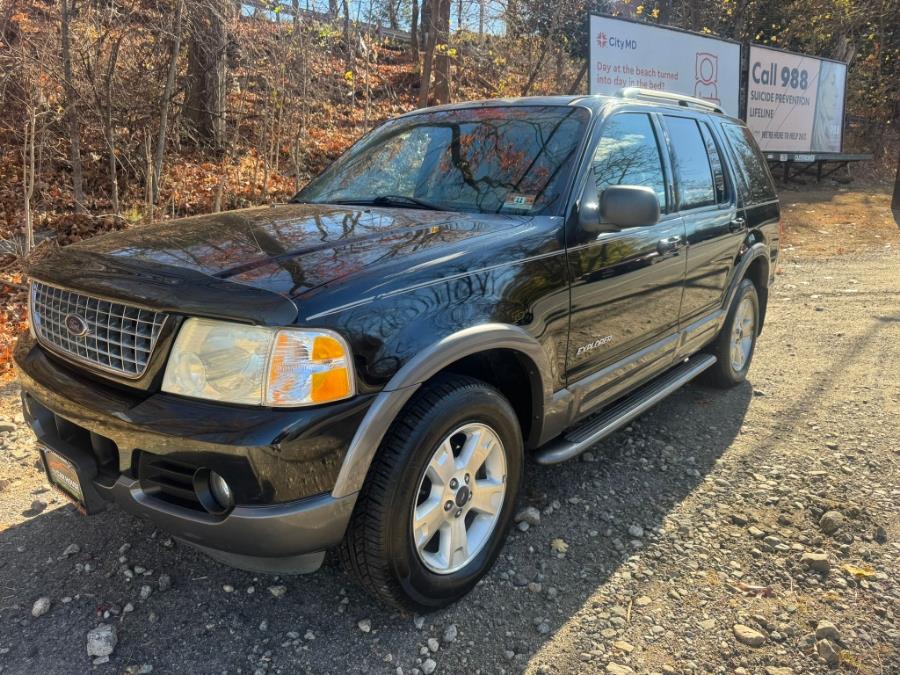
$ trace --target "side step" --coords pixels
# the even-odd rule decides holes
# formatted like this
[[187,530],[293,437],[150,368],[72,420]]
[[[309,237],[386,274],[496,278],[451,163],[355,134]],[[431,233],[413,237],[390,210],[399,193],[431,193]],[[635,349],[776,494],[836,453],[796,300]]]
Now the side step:
[[537,451],[534,456],[537,462],[544,465],[562,462],[577,456],[604,438],[627,424],[715,363],[717,357],[702,353],[671,369],[661,376],[644,385],[608,409],[595,416],[590,417],[579,425],[570,429]]

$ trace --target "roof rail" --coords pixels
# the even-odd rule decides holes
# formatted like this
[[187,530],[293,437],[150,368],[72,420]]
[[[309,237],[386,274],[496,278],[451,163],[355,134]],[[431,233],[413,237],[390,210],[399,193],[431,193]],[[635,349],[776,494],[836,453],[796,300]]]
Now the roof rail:
[[723,111],[718,105],[706,100],[694,97],[668,92],[636,87],[626,87],[617,91],[615,95],[620,98],[629,99],[654,100],[668,103],[685,107],[694,107],[719,113],[723,113]]

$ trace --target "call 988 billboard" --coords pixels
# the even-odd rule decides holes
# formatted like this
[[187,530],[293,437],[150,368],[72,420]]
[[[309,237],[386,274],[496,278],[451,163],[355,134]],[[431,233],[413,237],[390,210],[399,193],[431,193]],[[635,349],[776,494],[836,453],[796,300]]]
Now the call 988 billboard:
[[740,96],[740,45],[733,42],[616,18],[591,15],[590,20],[590,93],[610,95],[625,87],[639,87],[692,96],[708,100],[718,105],[728,114],[738,117]]
[[749,55],[747,106],[747,123],[763,151],[808,152],[840,152],[847,67],[842,63],[789,52],[751,45]]

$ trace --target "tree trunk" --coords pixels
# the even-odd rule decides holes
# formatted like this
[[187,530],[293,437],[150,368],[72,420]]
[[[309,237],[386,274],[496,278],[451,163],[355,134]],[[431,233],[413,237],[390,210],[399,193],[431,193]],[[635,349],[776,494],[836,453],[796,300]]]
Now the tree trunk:
[[411,5],[410,34],[410,50],[415,70],[418,71],[419,67],[419,34],[418,30],[419,10],[418,0],[412,0]]
[[520,94],[523,97],[528,95],[542,68],[547,55],[548,50],[547,41],[544,40],[541,52],[535,65],[531,72],[527,81]]
[[437,10],[436,41],[442,48],[438,49],[434,58],[435,82],[435,96],[438,104],[445,104],[450,102],[450,58],[447,52],[449,37],[450,15],[451,0],[437,0]]
[[394,30],[398,30],[399,26],[397,12],[398,6],[397,8],[396,0],[387,0],[387,4],[389,27]]
[[[892,200],[892,210],[896,211],[900,210],[900,155],[898,155],[898,159],[897,168],[895,176],[895,182]],[[900,222],[897,222],[898,226],[900,226]]]
[[191,35],[188,48],[188,87],[184,115],[198,142],[216,149],[221,149],[224,139],[227,74],[226,70],[228,38],[229,9],[232,4],[207,0],[191,3],[189,13],[190,17]]
[[576,77],[571,84],[567,92],[568,95],[575,95],[578,91],[580,84],[582,80],[586,74],[588,69],[589,63],[588,59],[585,59]]
[[155,205],[159,197],[161,177],[166,146],[168,117],[171,100],[174,92],[178,58],[181,44],[182,17],[184,0],[176,0],[175,14],[173,20],[173,27],[172,32],[174,37],[168,70],[167,78],[161,104],[160,119],[160,125],[153,168],[151,196],[151,206]]
[[86,212],[83,187],[83,177],[80,146],[80,128],[77,107],[77,96],[74,85],[73,79],[70,42],[70,13],[71,7],[70,0],[61,0],[61,55],[63,63],[64,76],[66,116],[70,143],[70,160],[72,168],[73,195],[76,213]]
[[443,0],[425,0],[422,7],[423,25],[423,32],[426,42],[423,67],[420,80],[419,101],[419,108],[428,107],[432,68],[436,43],[435,37],[436,33],[432,21],[434,14],[434,4]]
[[483,42],[484,35],[485,17],[485,4],[486,0],[479,0],[479,17],[478,30],[479,42]]
[[104,134],[106,138],[108,153],[108,160],[112,207],[115,216],[119,217],[120,213],[119,192],[117,176],[117,166],[115,134],[112,111],[113,107],[112,94],[112,83],[117,63],[121,40],[117,40],[112,44],[104,85],[105,108],[104,113]]
[[329,0],[329,16],[333,19],[337,18],[338,14],[338,0]]
[[34,245],[33,228],[33,220],[31,206],[31,201],[33,196],[35,179],[35,129],[37,121],[37,115],[34,107],[29,107],[25,130],[25,138],[23,150],[23,175],[25,226],[25,237],[24,252],[26,256],[30,253]]

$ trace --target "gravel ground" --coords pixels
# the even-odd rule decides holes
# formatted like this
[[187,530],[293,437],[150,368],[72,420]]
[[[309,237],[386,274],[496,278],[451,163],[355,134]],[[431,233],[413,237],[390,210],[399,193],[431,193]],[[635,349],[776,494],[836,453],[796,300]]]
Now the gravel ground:
[[528,466],[521,506],[532,525],[516,528],[491,574],[459,605],[421,618],[384,609],[358,590],[332,560],[316,575],[284,578],[257,576],[223,567],[116,509],[86,519],[44,487],[31,434],[20,424],[14,383],[0,390],[0,672],[7,673],[130,673],[459,672],[817,673],[840,667],[846,672],[900,673],[900,252],[889,247],[820,261],[789,256],[783,264],[748,383],[724,394],[692,383],[578,460],[553,467]]

